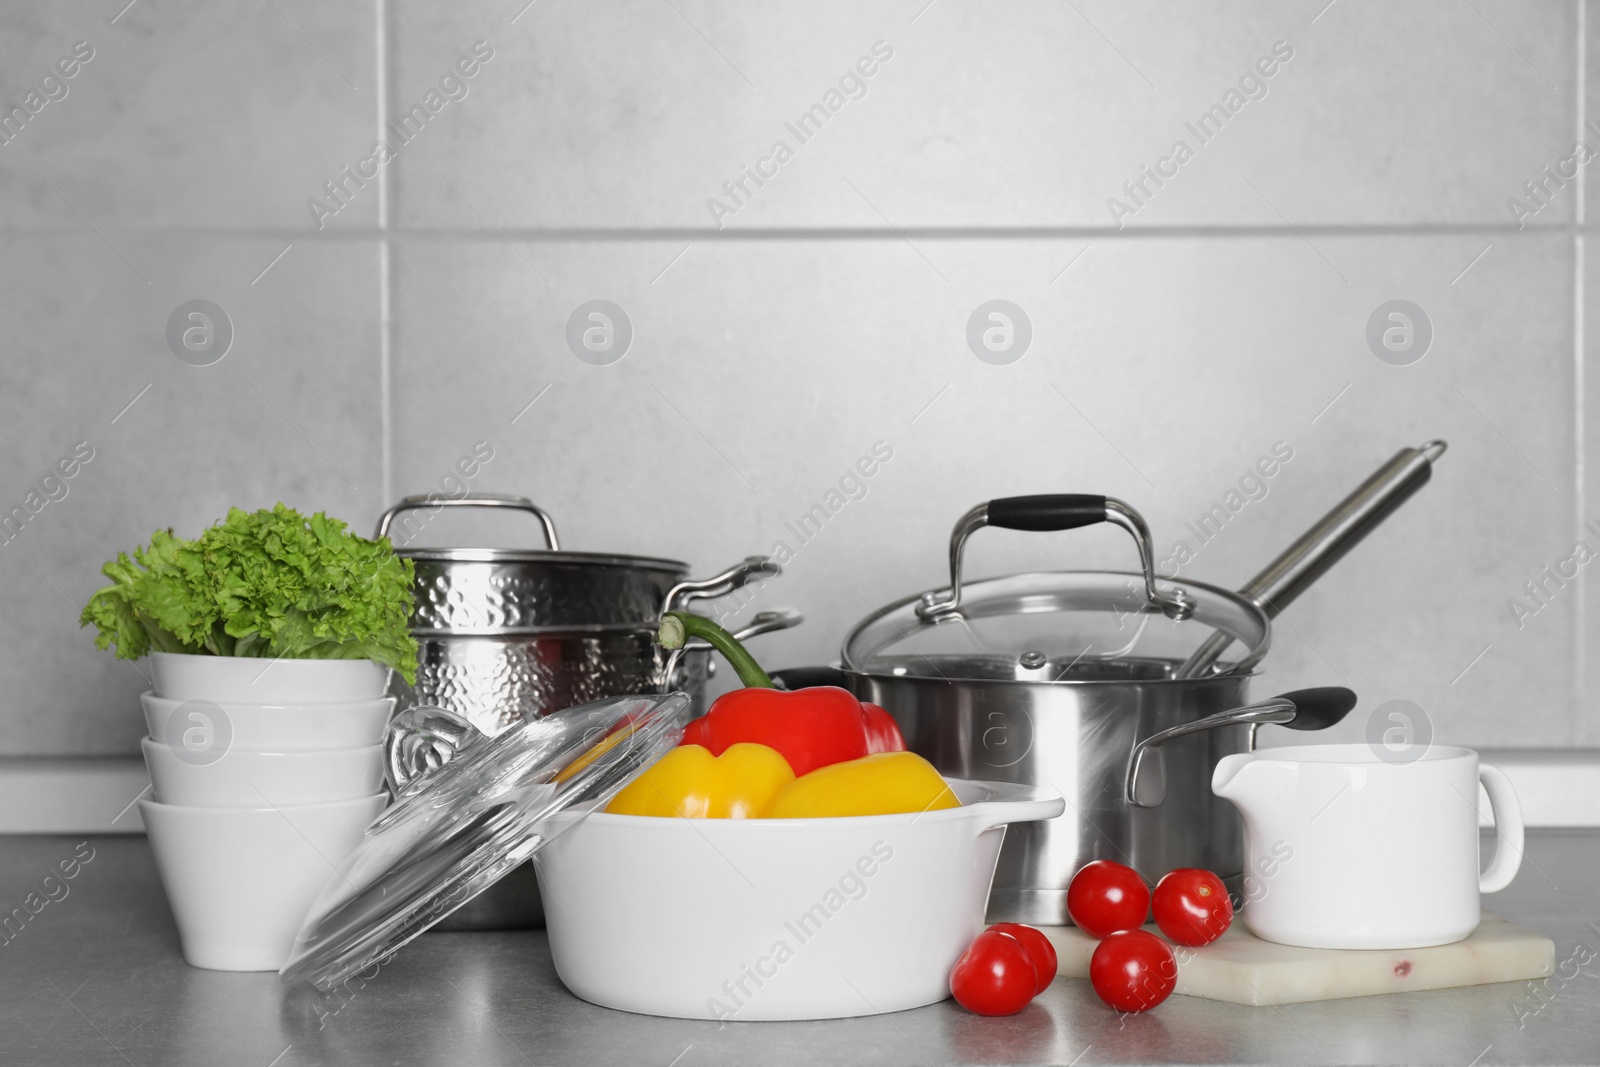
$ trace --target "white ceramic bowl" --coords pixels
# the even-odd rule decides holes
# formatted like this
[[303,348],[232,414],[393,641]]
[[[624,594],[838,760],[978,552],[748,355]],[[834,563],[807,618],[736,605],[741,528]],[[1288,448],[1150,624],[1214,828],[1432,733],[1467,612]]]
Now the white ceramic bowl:
[[950,780],[964,806],[918,814],[822,819],[754,820],[655,818],[594,813],[572,826],[575,814],[556,816],[571,826],[534,855],[555,967],[566,987],[585,1000],[626,1011],[695,1019],[788,1020],[847,1017],[905,1010],[947,998],[949,969],[984,925],[985,907],[1006,824],[1055,817],[1065,806],[1056,794],[1019,785]]
[[259,752],[231,748],[213,762],[192,763],[185,750],[146,738],[140,742],[157,802],[179,806],[233,808],[283,807],[323,803],[369,797],[383,788],[384,756],[382,745],[303,752]]
[[154,692],[160,697],[182,701],[200,699],[220,703],[273,704],[303,704],[366,701],[385,696],[390,668],[370,660],[269,659],[153,652],[151,656]]
[[141,799],[140,809],[160,875],[177,924],[185,960],[195,967],[234,971],[277,970],[286,962],[297,931],[314,898],[360,841],[367,825],[384,809],[386,796],[377,795],[337,803],[277,809],[216,809],[181,807]]
[[[211,742],[235,750],[293,752],[358,747],[381,744],[396,702],[394,697],[339,703],[277,705],[168,699],[146,692],[140,696],[150,738],[162,744],[183,744],[185,734],[199,727],[201,740],[209,729]],[[215,721],[219,713],[224,722],[193,719],[195,712]]]

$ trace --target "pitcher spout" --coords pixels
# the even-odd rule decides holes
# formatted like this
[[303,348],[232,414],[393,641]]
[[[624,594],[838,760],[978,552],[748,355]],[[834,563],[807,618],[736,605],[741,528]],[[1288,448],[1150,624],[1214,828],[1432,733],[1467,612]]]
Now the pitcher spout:
[[1247,768],[1256,763],[1255,753],[1239,753],[1223,757],[1218,763],[1213,773],[1212,790],[1215,795],[1229,800],[1242,809],[1251,795],[1250,782],[1255,776],[1245,772]]

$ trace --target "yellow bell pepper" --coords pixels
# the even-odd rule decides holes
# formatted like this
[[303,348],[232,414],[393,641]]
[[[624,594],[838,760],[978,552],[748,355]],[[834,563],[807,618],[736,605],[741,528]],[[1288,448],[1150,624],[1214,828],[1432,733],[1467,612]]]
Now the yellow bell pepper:
[[877,815],[928,811],[961,806],[957,798],[932,765],[916,753],[901,751],[875,753],[862,758],[827,765],[793,780],[777,792],[760,816],[766,818],[797,818]]
[[719,757],[700,745],[681,745],[671,750],[616,795],[605,809],[607,813],[664,817],[707,818],[757,818],[775,794],[795,778],[783,756],[768,746],[750,743],[731,744]]

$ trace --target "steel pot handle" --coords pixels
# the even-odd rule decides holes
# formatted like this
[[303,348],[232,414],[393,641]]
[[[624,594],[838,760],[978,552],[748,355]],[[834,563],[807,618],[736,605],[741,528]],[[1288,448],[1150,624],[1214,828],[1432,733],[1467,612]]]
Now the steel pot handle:
[[[733,633],[736,640],[742,641],[764,634],[792,628],[801,624],[804,620],[804,615],[798,610],[791,608],[781,608],[757,613],[747,625]],[[693,642],[694,646],[698,648],[699,642]]]
[[554,523],[549,514],[526,497],[500,494],[474,493],[456,498],[431,493],[404,497],[401,501],[384,512],[379,521],[374,538],[385,537],[396,516],[406,511],[425,508],[458,507],[510,508],[530,513],[538,518],[550,551],[559,551],[559,544]]
[[1061,531],[1107,522],[1123,527],[1134,539],[1138,547],[1147,603],[1160,608],[1164,615],[1177,621],[1191,617],[1196,606],[1191,596],[1179,589],[1167,594],[1157,587],[1149,528],[1138,512],[1123,501],[1102,495],[1080,494],[1050,494],[999,498],[976,506],[963,515],[953,529],[949,548],[951,579],[949,591],[941,599],[938,593],[926,593],[916,608],[917,615],[928,622],[959,615],[963,556],[966,540],[977,530],[987,526],[1032,532]]
[[683,610],[693,600],[716,598],[735,591],[757,578],[765,579],[780,576],[782,567],[769,557],[752,555],[713,577],[701,580],[685,580],[672,587],[664,598],[662,612]]
[[1161,747],[1166,741],[1182,736],[1223,726],[1242,724],[1287,723],[1295,717],[1296,709],[1292,702],[1280,697],[1257,704],[1221,712],[1157,733],[1135,745],[1130,755],[1125,778],[1124,799],[1132,805],[1143,808],[1157,807],[1164,801],[1166,789]]
[[1302,730],[1324,729],[1340,722],[1356,704],[1356,695],[1345,687],[1320,687],[1287,693],[1259,703],[1220,712],[1157,733],[1137,743],[1130,754],[1125,777],[1124,798],[1128,803],[1141,808],[1158,807],[1165,800],[1165,776],[1161,745],[1175,738],[1223,726],[1251,725],[1249,748],[1254,751],[1256,730],[1263,724],[1279,724]]
[[[757,613],[747,625],[731,634],[735,639],[741,642],[760,635],[798,626],[804,621],[803,613],[791,608],[782,608]],[[664,667],[660,691],[665,693],[682,687],[675,676],[678,666],[686,653],[709,650],[711,646],[702,640],[692,640],[681,647],[672,651]],[[708,666],[709,673],[714,664]]]

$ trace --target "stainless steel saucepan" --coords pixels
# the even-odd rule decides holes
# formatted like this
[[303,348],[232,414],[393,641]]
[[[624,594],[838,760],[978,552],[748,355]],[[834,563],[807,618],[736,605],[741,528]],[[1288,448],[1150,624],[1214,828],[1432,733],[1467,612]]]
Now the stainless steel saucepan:
[[[787,685],[838,684],[891,711],[911,747],[947,775],[1054,786],[1068,801],[1063,817],[1009,829],[990,896],[990,919],[1065,924],[1065,887],[1081,864],[1103,857],[1131,865],[1152,881],[1175,867],[1203,867],[1237,880],[1243,863],[1238,812],[1210,792],[1210,774],[1222,757],[1249,748],[1260,725],[1296,720],[1299,728],[1320,728],[1336,722],[1355,702],[1348,690],[1312,690],[1251,706],[1249,680],[1270,646],[1270,616],[1287,601],[1280,588],[1276,600],[1155,575],[1148,527],[1129,505],[1103,496],[1059,495],[998,499],[971,509],[956,525],[950,543],[950,587],[905,598],[866,617],[846,636],[840,669],[808,668],[773,673]],[[1100,522],[1118,524],[1134,538],[1141,563],[1139,572],[1047,572],[965,582],[961,562],[968,537],[984,526],[1033,531],[1065,531]],[[1346,500],[1284,556],[1300,560],[1292,590],[1297,593],[1425,481],[1442,444],[1404,451]]]

